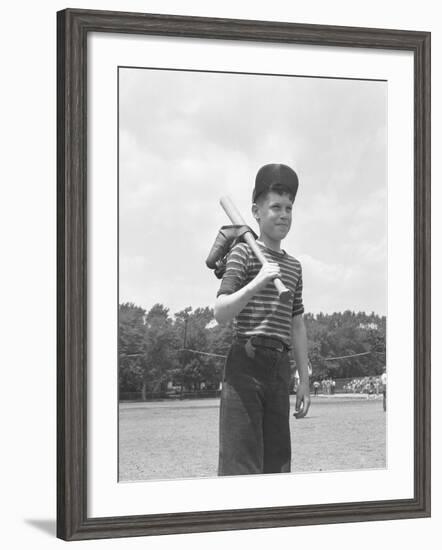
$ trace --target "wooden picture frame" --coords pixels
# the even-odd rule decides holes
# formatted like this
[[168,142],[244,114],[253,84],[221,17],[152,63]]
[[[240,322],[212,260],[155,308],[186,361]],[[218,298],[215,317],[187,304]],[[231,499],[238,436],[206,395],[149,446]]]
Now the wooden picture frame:
[[[57,537],[68,540],[199,532],[422,517],[430,516],[430,33],[422,32],[241,20],[236,20],[69,9],[58,13],[57,22],[57,128],[57,286],[57,364]],[[414,498],[394,500],[227,510],[92,518],[87,514],[87,325],[87,255],[88,235],[87,212],[87,36],[91,32],[155,35],[160,36],[362,48],[371,48],[412,52],[414,59],[414,403]]]

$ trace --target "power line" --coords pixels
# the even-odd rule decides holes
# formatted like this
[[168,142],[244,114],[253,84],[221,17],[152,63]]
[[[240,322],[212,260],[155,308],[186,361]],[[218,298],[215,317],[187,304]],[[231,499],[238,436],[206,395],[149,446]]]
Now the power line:
[[204,352],[196,350],[185,348],[180,348],[179,351],[188,351],[188,352],[200,354],[208,356],[213,356],[221,358],[225,358],[228,356],[217,354]]
[[372,353],[370,350],[369,352],[365,352],[361,353],[348,355],[344,356],[334,357],[323,358],[324,361],[329,361],[343,359],[360,356],[367,355]]
[[[322,361],[330,361],[344,359],[361,356],[367,355],[373,353],[370,351],[366,352],[342,356],[334,357],[323,358]],[[219,354],[204,352],[187,348],[181,348],[177,351],[187,351],[193,353],[209,356],[219,357],[224,359],[228,356]],[[125,357],[137,357],[145,354],[124,354]]]
[[[369,351],[370,352],[363,352],[361,353],[342,356],[337,357],[333,357],[323,358],[324,361],[328,361],[337,360],[355,357],[367,355],[373,353]],[[213,356],[222,358],[226,358],[228,356],[217,354],[204,352],[196,350],[184,348],[181,348],[180,351],[188,351],[192,353],[195,353],[209,356]]]

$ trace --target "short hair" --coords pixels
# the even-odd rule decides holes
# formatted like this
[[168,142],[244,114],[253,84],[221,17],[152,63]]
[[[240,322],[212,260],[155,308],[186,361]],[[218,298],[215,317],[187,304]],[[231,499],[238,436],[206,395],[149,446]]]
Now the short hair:
[[270,192],[273,192],[279,195],[288,195],[292,203],[293,203],[295,199],[295,195],[292,190],[285,185],[278,182],[270,184],[267,189],[255,197],[255,204],[261,204],[265,200]]

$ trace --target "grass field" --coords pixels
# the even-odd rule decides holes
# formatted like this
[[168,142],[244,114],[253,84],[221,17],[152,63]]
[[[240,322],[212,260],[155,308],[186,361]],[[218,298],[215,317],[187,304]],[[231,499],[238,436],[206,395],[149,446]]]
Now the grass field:
[[[119,481],[131,481],[204,477],[217,476],[219,399],[201,399],[196,400],[131,403],[120,403],[119,434]],[[360,396],[313,397],[308,416],[300,420],[291,417],[292,451],[292,472],[310,472],[382,468],[386,468],[386,415],[383,411],[381,399],[366,399]],[[291,398],[293,413],[295,396]]]

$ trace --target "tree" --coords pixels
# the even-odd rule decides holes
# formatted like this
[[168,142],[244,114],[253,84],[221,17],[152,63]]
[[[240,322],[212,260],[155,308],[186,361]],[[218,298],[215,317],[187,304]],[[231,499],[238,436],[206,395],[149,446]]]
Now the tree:
[[175,377],[184,389],[200,390],[203,382],[208,389],[217,389],[221,380],[222,362],[220,358],[204,354],[219,353],[213,349],[217,345],[216,336],[218,325],[213,326],[214,316],[212,308],[206,307],[193,310],[188,308],[175,314],[176,320],[175,325],[176,333],[182,337],[183,344],[180,359],[181,366],[175,371]]
[[119,366],[118,376],[119,378],[119,390],[125,392],[136,392],[141,390],[143,377],[144,365],[144,356],[145,310],[131,303],[124,303],[119,306],[119,323],[118,344]]
[[207,378],[210,384],[213,389],[218,389],[222,380],[225,361],[222,357],[216,357],[219,356],[227,355],[232,342],[233,322],[229,322],[221,325],[217,324],[208,329],[207,340],[208,350],[217,356],[212,356],[209,363],[211,376]]
[[187,343],[186,347],[190,349],[202,352],[201,354],[195,354],[187,364],[185,370],[185,383],[193,389],[197,390],[201,389],[201,384],[212,378],[213,358],[207,355],[203,355],[203,353],[210,353],[208,345],[208,331],[207,326],[214,318],[212,309],[208,307],[204,308],[198,308],[191,313],[188,320]]
[[[370,376],[381,373],[385,362],[385,331],[386,319],[373,313],[369,314],[347,310],[341,313],[334,313],[329,315],[320,313],[316,317],[311,314],[305,315],[309,346],[309,356],[313,366],[313,377],[318,378],[328,376],[335,378],[341,378],[363,376]],[[348,356],[353,356],[344,359],[330,360],[330,358]],[[358,355],[366,352],[370,352],[366,355]]]
[[[203,384],[210,389],[218,389],[222,377],[224,362],[222,356],[227,355],[232,339],[233,322],[221,325],[215,323],[212,307],[191,309],[190,305],[171,318],[168,308],[161,304],[155,304],[148,312],[132,303],[120,304],[119,313],[119,391],[141,391],[145,397],[147,391],[160,392],[166,390],[168,382],[173,380],[181,386],[182,390],[199,390]],[[337,378],[378,375],[382,372],[386,358],[386,318],[372,313],[347,311],[328,314],[305,314],[304,318],[308,334],[309,356],[312,366],[314,379],[330,376]],[[332,359],[344,356],[352,356],[341,359]]]
[[146,329],[144,339],[144,350],[145,366],[143,376],[143,398],[147,391],[155,393],[166,390],[167,384],[171,377],[171,373],[176,366],[177,360],[177,353],[178,343],[173,328],[173,323],[170,317],[168,308],[160,304],[155,304],[146,315]]

